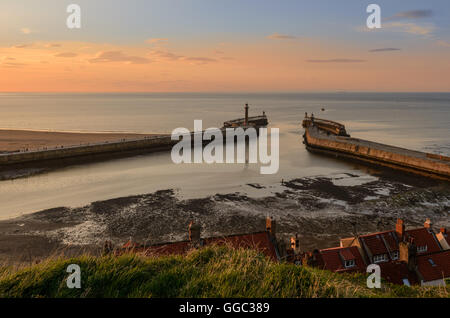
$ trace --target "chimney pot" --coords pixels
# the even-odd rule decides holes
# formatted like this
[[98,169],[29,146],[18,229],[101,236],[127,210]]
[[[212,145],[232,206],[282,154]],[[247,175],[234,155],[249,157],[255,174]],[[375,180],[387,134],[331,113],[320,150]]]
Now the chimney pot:
[[295,254],[297,254],[299,250],[299,241],[297,233],[295,237],[291,237],[291,249],[293,249]]
[[427,218],[424,224],[424,227],[427,228],[431,228],[432,224],[431,220],[428,218]]
[[447,233],[446,228],[440,228],[440,232],[443,234],[446,234]]
[[274,236],[276,235],[276,221],[271,217],[267,217],[266,220],[266,231],[270,232],[271,235]]

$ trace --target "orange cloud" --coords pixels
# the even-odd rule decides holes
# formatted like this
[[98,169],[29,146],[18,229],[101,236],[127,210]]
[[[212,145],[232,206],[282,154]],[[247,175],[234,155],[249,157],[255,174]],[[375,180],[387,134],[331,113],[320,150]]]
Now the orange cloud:
[[60,53],[56,55],[55,56],[55,57],[59,57],[70,58],[78,56],[78,54],[70,52],[65,52],[67,53]]
[[146,64],[150,63],[150,60],[144,57],[126,55],[121,51],[109,51],[107,52],[99,52],[95,58],[88,60],[92,63],[104,63],[119,62],[123,62],[131,64]]
[[298,38],[296,37],[291,35],[281,34],[280,34],[276,32],[272,34],[267,36],[268,39],[285,40],[290,40]]

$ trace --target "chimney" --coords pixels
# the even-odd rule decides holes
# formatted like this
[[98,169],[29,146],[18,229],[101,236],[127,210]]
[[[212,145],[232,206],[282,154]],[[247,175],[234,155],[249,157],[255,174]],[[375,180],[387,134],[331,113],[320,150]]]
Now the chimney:
[[405,226],[402,219],[398,219],[396,225],[396,232],[400,239],[402,241],[404,237],[405,230]]
[[406,262],[409,270],[411,271],[415,270],[416,266],[416,260],[417,248],[414,242],[414,238],[410,238],[409,241],[405,242],[400,242],[399,245],[399,260],[402,261]]
[[427,218],[424,224],[424,227],[428,229],[430,229],[432,225],[432,223],[430,219],[428,218]]
[[319,264],[320,255],[320,251],[317,249],[316,249],[312,252],[306,252],[303,258],[303,264],[306,265],[313,267],[317,267]]
[[266,231],[270,232],[271,235],[275,237],[276,235],[276,221],[271,217],[267,217],[266,220]]
[[298,236],[297,233],[295,237],[291,237],[290,242],[291,240],[291,242],[290,246],[292,250],[293,250],[295,255],[297,255],[299,253],[300,247]]
[[446,228],[440,228],[440,233],[441,233],[445,235],[447,234]]
[[245,118],[244,125],[247,126],[248,124],[248,118],[249,118],[248,114],[249,108],[248,104],[249,103],[245,104]]
[[189,239],[191,243],[194,247],[199,247],[201,244],[201,226],[198,224],[197,224],[192,221],[189,225]]

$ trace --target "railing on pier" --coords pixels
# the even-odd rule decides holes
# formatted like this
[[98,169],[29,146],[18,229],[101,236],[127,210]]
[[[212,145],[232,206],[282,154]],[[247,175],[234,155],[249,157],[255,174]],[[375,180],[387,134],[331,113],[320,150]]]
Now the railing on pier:
[[329,120],[319,118],[311,117],[305,117],[302,123],[303,128],[307,128],[313,126],[315,126],[322,130],[324,130],[332,134],[340,136],[344,136],[348,137],[350,136],[346,131],[345,126],[337,122],[336,122]]
[[[249,124],[253,123],[259,125],[267,125],[268,122],[267,117],[266,115],[260,115],[258,116],[249,117],[248,119]],[[243,125],[245,121],[244,117],[239,119],[231,120],[224,122],[224,126],[225,128]]]

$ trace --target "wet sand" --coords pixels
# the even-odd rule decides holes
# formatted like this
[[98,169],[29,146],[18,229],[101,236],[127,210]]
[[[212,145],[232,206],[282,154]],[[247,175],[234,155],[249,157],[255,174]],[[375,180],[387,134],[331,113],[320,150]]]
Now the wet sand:
[[[0,222],[0,263],[28,264],[56,254],[74,255],[85,252],[100,254],[104,240],[110,240],[118,247],[131,238],[136,241],[149,244],[187,239],[187,226],[191,220],[202,224],[202,237],[246,233],[263,230],[266,216],[271,214],[277,221],[277,237],[285,242],[292,235],[299,234],[301,249],[307,251],[317,248],[338,246],[339,238],[395,228],[396,218],[404,218],[407,227],[420,227],[427,218],[431,219],[435,228],[450,226],[450,189],[449,184],[415,177],[383,176],[362,184],[358,184],[358,176],[349,174],[332,177],[308,177],[284,182],[279,192],[270,196],[254,198],[238,193],[233,193],[186,200],[179,198],[174,190],[159,191],[154,193],[96,202],[80,208],[56,208]],[[264,191],[264,186],[252,184],[252,188]]]
[[142,138],[146,136],[152,136],[152,134],[111,133],[83,133],[61,132],[29,131],[25,130],[0,130],[0,153],[30,150],[35,150],[47,148],[74,146],[82,144],[118,141],[125,139],[133,139]]

